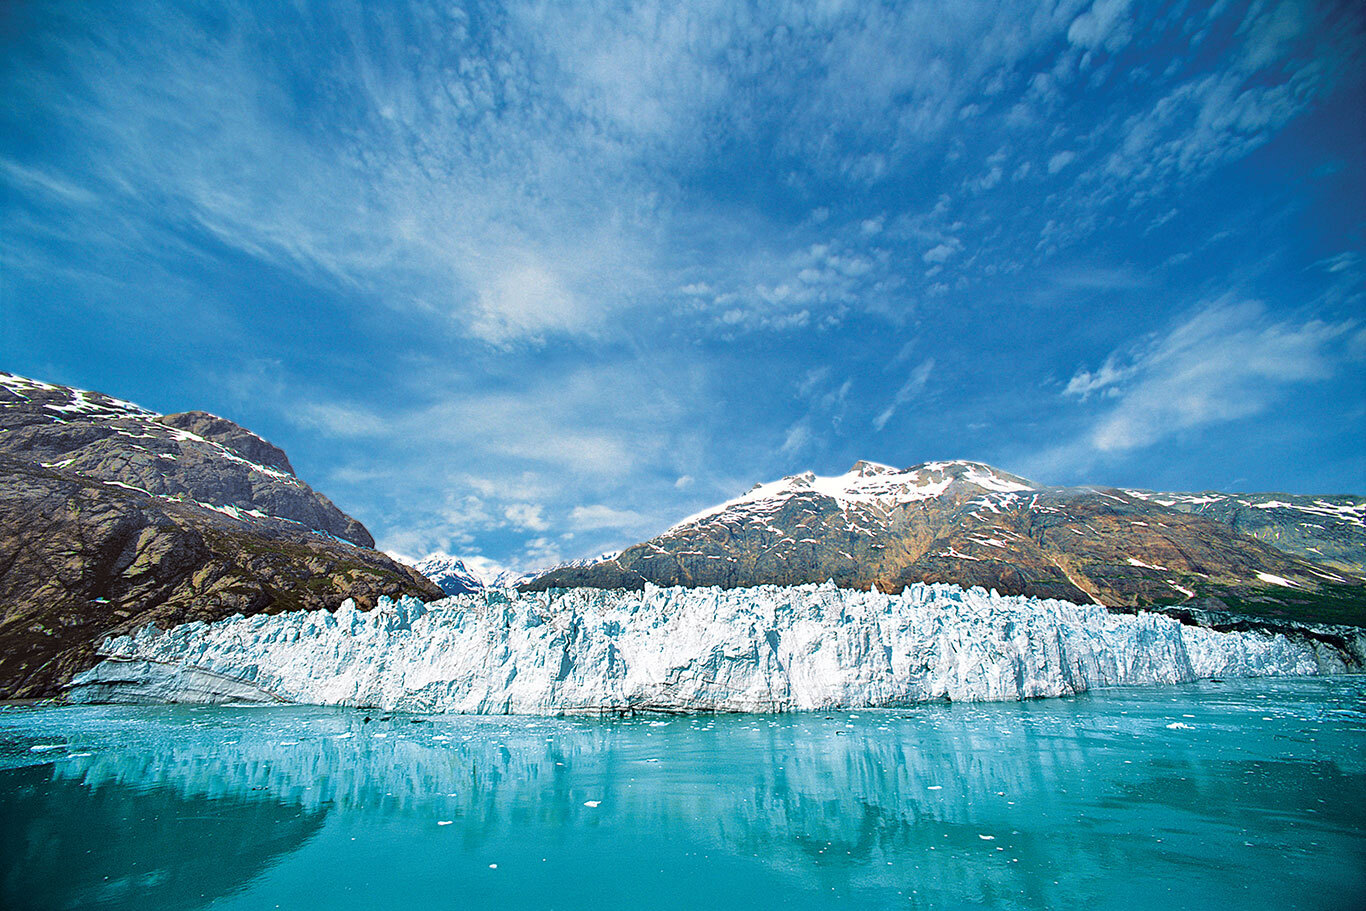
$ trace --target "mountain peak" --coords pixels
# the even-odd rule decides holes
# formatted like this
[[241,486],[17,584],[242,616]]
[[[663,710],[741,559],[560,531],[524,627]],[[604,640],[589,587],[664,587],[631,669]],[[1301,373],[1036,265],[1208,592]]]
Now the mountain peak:
[[887,465],[865,460],[858,460],[849,470],[846,474],[864,477],[899,473],[898,469]]
[[283,450],[231,420],[201,411],[190,411],[161,416],[155,419],[161,424],[186,431],[229,448],[252,462],[282,471],[292,476],[297,475]]

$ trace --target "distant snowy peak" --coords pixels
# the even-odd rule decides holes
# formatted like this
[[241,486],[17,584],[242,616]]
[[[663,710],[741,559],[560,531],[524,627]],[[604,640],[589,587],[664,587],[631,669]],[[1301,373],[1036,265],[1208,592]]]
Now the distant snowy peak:
[[979,462],[958,460],[927,462],[903,470],[868,461],[857,461],[845,475],[819,476],[809,471],[775,481],[756,485],[743,495],[691,516],[675,525],[671,531],[700,523],[717,516],[732,514],[752,517],[780,511],[792,500],[824,498],[835,502],[844,511],[872,507],[884,513],[909,504],[935,499],[951,492],[1024,493],[1042,489],[1037,484]]
[[1279,493],[1224,493],[1220,492],[1180,493],[1123,490],[1124,495],[1178,512],[1202,516],[1254,537],[1280,549],[1348,573],[1366,576],[1366,498],[1350,495],[1298,495]]
[[601,553],[593,557],[566,561],[541,569],[525,573],[519,574],[519,578],[524,582],[538,576],[555,570],[585,568],[615,559],[621,553],[620,549]]
[[463,558],[442,552],[434,552],[411,565],[436,584],[448,595],[455,595],[505,589],[514,589],[544,574],[558,570],[586,568],[614,558],[621,552],[611,551],[589,558],[568,561],[532,571],[520,571],[503,567],[483,557]]
[[1126,489],[1125,494],[1184,512],[1206,512],[1222,508],[1242,508],[1262,510],[1287,510],[1303,513],[1306,519],[1325,520],[1366,528],[1366,499],[1348,495],[1312,496],[1273,493],[1265,494],[1231,494],[1216,492],[1203,492],[1198,494],[1157,492]]
[[484,578],[469,568],[460,557],[438,552],[428,556],[412,565],[421,573],[441,588],[443,592],[449,596],[481,592],[490,587]]

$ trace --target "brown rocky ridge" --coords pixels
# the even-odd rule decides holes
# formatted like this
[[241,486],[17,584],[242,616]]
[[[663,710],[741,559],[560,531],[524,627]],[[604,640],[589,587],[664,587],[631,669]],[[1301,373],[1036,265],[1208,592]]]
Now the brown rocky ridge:
[[210,621],[233,615],[335,607],[349,597],[369,607],[382,595],[441,598],[441,590],[419,573],[374,550],[368,530],[298,478],[283,451],[232,422],[200,411],[163,416],[109,396],[0,373],[0,698],[51,696],[70,675],[94,663],[96,644],[108,635],[131,631],[153,622],[163,627],[194,620]]

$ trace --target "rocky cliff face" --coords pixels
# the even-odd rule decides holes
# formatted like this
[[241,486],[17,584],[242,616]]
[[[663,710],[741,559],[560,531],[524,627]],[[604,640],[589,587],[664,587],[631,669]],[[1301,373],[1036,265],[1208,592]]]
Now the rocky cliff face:
[[[1301,554],[1285,551],[1239,529],[1240,510],[1201,512],[1176,508],[1166,495],[1111,489],[1046,487],[976,462],[934,462],[903,470],[860,461],[844,476],[826,478],[807,473],[756,487],[743,496],[681,522],[663,534],[598,564],[549,571],[526,586],[535,590],[566,587],[639,588],[645,585],[722,586],[791,585],[832,580],[839,586],[895,592],[917,581],[978,585],[1001,592],[1126,608],[1179,605],[1237,611],[1260,616],[1333,622],[1366,622],[1366,583],[1350,558],[1323,564],[1305,556],[1323,540],[1300,531]],[[1248,507],[1260,519],[1273,511]]]
[[188,620],[336,605],[348,597],[370,606],[382,595],[438,598],[442,592],[418,573],[370,549],[374,541],[364,527],[296,477],[284,452],[228,420],[199,412],[163,416],[107,396],[0,373],[0,698],[45,695],[93,660],[94,643],[105,635],[155,622],[168,625]]

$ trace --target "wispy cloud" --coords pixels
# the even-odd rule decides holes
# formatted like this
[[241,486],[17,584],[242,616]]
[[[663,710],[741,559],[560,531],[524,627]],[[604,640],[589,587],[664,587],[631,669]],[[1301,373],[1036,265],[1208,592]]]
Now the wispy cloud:
[[1053,449],[1044,462],[1082,462],[1153,446],[1173,437],[1259,415],[1281,402],[1295,386],[1329,380],[1340,367],[1344,355],[1340,343],[1349,337],[1355,323],[1296,322],[1273,319],[1261,303],[1223,299],[1196,311],[1164,334],[1126,351],[1112,353],[1097,370],[1080,369],[1067,384],[1064,394],[1084,400],[1094,393],[1102,393],[1101,402],[1080,442]]
[[900,407],[915,398],[923,392],[935,367],[935,359],[930,357],[921,362],[911,373],[908,378],[898,390],[892,400],[873,420],[874,430],[882,431]]

